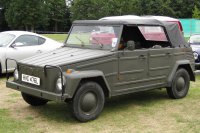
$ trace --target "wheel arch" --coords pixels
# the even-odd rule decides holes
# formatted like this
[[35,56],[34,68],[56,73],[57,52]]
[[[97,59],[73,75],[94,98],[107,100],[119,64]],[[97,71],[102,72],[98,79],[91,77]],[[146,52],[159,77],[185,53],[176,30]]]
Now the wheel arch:
[[193,71],[192,70],[191,66],[188,64],[184,64],[186,65],[179,65],[178,69],[182,68],[186,69],[189,74],[190,78],[190,81],[195,81],[195,75]]
[[6,70],[5,67],[6,69],[5,62],[5,57],[3,56],[4,57],[0,57],[0,69],[1,75],[3,72],[4,74]]
[[85,83],[83,82],[92,81],[98,83],[102,88],[105,95],[105,97],[111,97],[111,92],[110,87],[103,73],[103,72],[97,70],[94,70],[90,71],[81,71],[77,73],[69,75],[66,75],[67,79],[66,77],[68,85],[65,89],[66,91],[64,92],[67,92],[70,97],[67,98],[69,99],[65,99],[66,101],[72,99],[73,99],[73,98],[81,84]]
[[195,81],[195,75],[193,71],[191,64],[190,66],[190,61],[188,60],[180,60],[182,61],[177,61],[174,66],[172,70],[172,71],[168,77],[167,84],[168,87],[171,86],[172,81],[175,74],[178,69],[182,68],[186,70],[187,70],[188,73],[190,77],[190,81]]
[[92,81],[97,83],[102,87],[105,97],[110,97],[110,91],[107,85],[106,84],[106,83],[103,77],[101,76],[96,76],[98,77],[93,77],[85,78],[81,79],[80,83],[78,84],[81,84],[88,81]]

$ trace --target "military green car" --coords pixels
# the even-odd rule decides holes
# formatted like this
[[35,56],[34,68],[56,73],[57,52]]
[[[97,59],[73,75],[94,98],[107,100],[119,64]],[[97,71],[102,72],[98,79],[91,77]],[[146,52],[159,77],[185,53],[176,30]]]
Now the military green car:
[[[186,96],[189,89],[190,81],[195,81],[194,68],[194,59],[192,50],[185,41],[179,29],[177,24],[167,22],[163,22],[152,19],[139,18],[130,20],[116,20],[112,21],[108,20],[83,20],[74,22],[63,47],[50,52],[40,54],[17,62],[17,66],[14,73],[14,81],[8,80],[5,86],[20,91],[24,100],[29,104],[33,106],[45,105],[49,101],[69,102],[74,116],[81,122],[85,122],[97,118],[102,111],[105,103],[105,98],[142,91],[162,88],[166,88],[168,94],[170,98],[178,99]],[[6,64],[11,60],[7,58]]]

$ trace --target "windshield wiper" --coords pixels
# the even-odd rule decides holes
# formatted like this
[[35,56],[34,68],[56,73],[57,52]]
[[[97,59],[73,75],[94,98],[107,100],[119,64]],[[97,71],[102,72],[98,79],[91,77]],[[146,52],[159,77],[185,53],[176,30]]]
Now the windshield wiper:
[[84,45],[84,41],[82,40],[77,36],[75,36],[77,40],[78,39],[81,43],[82,48]]
[[103,48],[103,44],[100,42],[98,42],[100,41],[95,38],[93,38],[97,43],[100,47],[101,48]]

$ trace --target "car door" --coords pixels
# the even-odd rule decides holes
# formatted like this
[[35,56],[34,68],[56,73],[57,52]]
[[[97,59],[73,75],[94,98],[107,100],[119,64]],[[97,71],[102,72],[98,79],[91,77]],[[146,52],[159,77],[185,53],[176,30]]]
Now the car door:
[[149,51],[149,74],[150,78],[153,77],[155,82],[157,82],[158,81],[160,83],[159,81],[167,81],[165,80],[168,76],[170,71],[171,71],[171,67],[173,62],[173,48],[167,47],[162,47],[157,49],[155,48],[150,48]]
[[114,92],[117,96],[119,94],[132,92],[138,90],[136,89],[140,89],[140,87],[145,85],[145,83],[143,79],[145,79],[147,75],[147,71],[148,67],[147,65],[148,55],[148,50],[146,49],[139,49],[137,50],[127,50],[121,51],[119,52],[118,65],[118,75],[116,78],[114,86]]
[[171,71],[171,67],[173,62],[173,49],[170,44],[165,32],[164,31],[163,27],[159,26],[141,26],[139,27],[146,41],[145,46],[149,49],[148,56],[149,54],[148,65],[148,71],[149,85],[153,87],[162,86],[166,84],[166,80],[168,76],[170,71]]
[[[39,37],[38,37],[34,35],[22,35],[17,38],[16,39],[12,45],[13,46],[8,47],[6,51],[6,58],[14,59],[18,61],[23,59],[37,54],[43,52],[40,49],[39,41]],[[8,64],[8,68],[13,69],[16,65],[13,61],[9,61]]]

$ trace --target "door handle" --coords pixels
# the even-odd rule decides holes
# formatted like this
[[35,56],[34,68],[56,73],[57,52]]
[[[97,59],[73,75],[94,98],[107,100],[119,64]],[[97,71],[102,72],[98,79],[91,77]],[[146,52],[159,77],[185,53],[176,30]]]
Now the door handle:
[[140,55],[139,57],[140,59],[144,59],[147,58],[143,55]]
[[41,50],[37,50],[36,53],[42,53],[42,51]]
[[170,56],[172,54],[170,53],[166,53],[166,55]]

